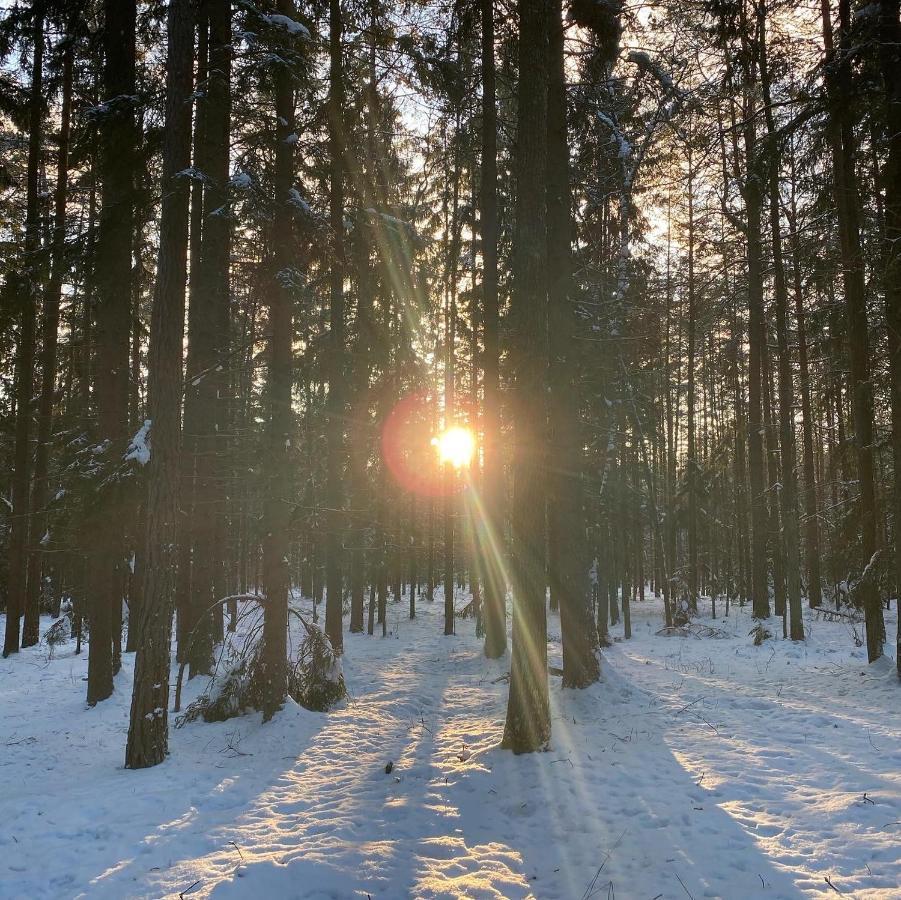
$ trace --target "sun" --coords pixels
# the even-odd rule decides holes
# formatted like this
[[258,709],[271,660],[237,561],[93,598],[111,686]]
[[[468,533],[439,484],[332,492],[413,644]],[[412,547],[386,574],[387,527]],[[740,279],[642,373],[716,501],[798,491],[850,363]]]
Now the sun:
[[458,470],[471,464],[475,449],[475,440],[471,430],[462,426],[453,426],[432,439],[432,443],[436,448],[440,462],[444,464],[448,463]]

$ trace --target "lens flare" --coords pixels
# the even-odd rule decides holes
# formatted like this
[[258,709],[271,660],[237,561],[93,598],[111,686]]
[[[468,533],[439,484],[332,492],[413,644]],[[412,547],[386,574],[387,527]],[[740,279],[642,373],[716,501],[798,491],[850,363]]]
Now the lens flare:
[[473,434],[470,429],[462,426],[453,426],[431,440],[436,449],[440,463],[449,464],[458,470],[471,464],[475,449],[475,442]]

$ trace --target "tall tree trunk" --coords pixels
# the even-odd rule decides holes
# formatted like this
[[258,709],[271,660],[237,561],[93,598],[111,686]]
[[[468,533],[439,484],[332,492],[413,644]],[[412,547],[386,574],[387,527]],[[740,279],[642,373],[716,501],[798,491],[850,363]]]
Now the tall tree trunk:
[[[444,430],[455,427],[456,406],[455,351],[457,340],[457,273],[460,248],[460,113],[458,108],[453,138],[453,170],[447,174],[452,185],[449,218],[446,192],[444,204],[444,225],[447,247],[445,269],[444,306]],[[444,460],[441,467],[443,498],[444,538],[444,631],[446,635],[454,634],[454,576],[457,500],[455,493],[456,481],[454,468],[449,460]]]
[[698,470],[696,420],[696,343],[697,313],[695,274],[694,162],[691,143],[692,135],[689,121],[687,156],[688,175],[687,192],[688,226],[687,263],[687,449],[686,469],[688,494],[688,597],[690,609],[696,613],[698,609],[698,515],[697,482]]
[[215,604],[224,594],[223,545],[226,531],[223,482],[227,472],[224,462],[226,432],[228,423],[227,379],[230,326],[230,288],[229,269],[232,219],[228,213],[230,161],[231,77],[231,0],[207,0],[203,9],[209,26],[208,70],[203,99],[202,159],[204,178],[201,236],[197,262],[198,270],[191,297],[194,347],[190,348],[192,401],[186,406],[185,423],[194,457],[194,498],[190,531],[193,542],[191,593],[192,631],[188,636],[187,656],[192,676],[213,671],[213,647],[222,629],[222,610]]
[[[779,441],[775,419],[774,408],[775,385],[769,343],[765,343],[762,361],[763,371],[763,392],[765,451],[767,483],[766,495],[768,518],[768,535],[772,566],[774,611],[779,618],[784,618],[786,607],[786,590],[785,557],[781,539],[781,518],[778,494],[781,481]],[[766,327],[767,341],[770,339],[769,328]]]
[[[886,299],[886,316],[888,329],[891,384],[892,442],[894,469],[894,521],[893,526],[896,597],[901,597],[901,22],[899,18],[899,0],[880,0],[879,27],[880,60],[885,93],[888,149],[883,170],[885,189],[885,242],[883,282]],[[901,614],[899,614],[896,655],[898,674],[901,678]]]
[[[193,555],[195,504],[195,475],[196,445],[193,423],[197,418],[197,392],[193,383],[200,371],[195,357],[201,340],[197,334],[202,326],[198,313],[201,284],[201,255],[204,212],[204,180],[195,174],[191,182],[190,198],[188,311],[186,372],[187,380],[184,401],[184,426],[181,445],[181,472],[180,521],[178,531],[179,548],[176,593],[178,661],[187,663],[189,646],[195,623],[195,606],[193,596]],[[205,154],[206,87],[208,72],[209,42],[209,19],[205,8],[198,8],[196,26],[197,36],[192,170],[196,173],[207,169]]]
[[379,102],[376,64],[377,0],[370,4],[370,24],[366,118],[365,165],[354,168],[359,205],[365,210],[373,210],[372,220],[364,220],[366,226],[355,229],[357,248],[357,343],[354,355],[355,367],[352,414],[354,439],[350,445],[350,487],[355,524],[352,532],[350,557],[351,577],[351,632],[362,632],[366,575],[372,571],[371,554],[367,553],[370,543],[371,494],[369,488],[368,462],[370,451],[370,416],[372,359],[375,339],[374,300],[376,275],[370,259],[374,243],[378,252],[381,245],[373,240],[382,198],[378,189],[379,146],[377,133]]
[[[290,62],[294,52],[290,46],[291,36],[287,34],[282,41],[289,45],[278,49],[287,56],[274,67],[275,107],[275,174],[274,183],[275,211],[272,225],[273,253],[273,274],[270,291],[268,354],[268,445],[265,462],[266,490],[263,517],[263,581],[265,605],[262,663],[264,692],[264,719],[270,719],[283,703],[287,688],[287,619],[289,584],[288,562],[290,510],[283,498],[290,479],[291,446],[294,428],[291,402],[293,377],[292,343],[293,329],[292,267],[295,261],[290,194],[293,182],[294,142],[290,140],[295,128],[294,67]],[[277,13],[291,17],[294,12],[293,0],[278,0]]]
[[190,163],[193,48],[193,0],[172,0],[167,15],[168,48],[166,95],[166,125],[164,141],[159,253],[151,321],[148,367],[148,407],[151,424],[151,454],[147,475],[146,531],[140,571],[143,578],[142,602],[136,612],[139,635],[125,761],[126,768],[143,768],[161,763],[167,754],[168,738],[167,714],[170,661],[170,633],[174,599],[177,546],[176,542],[180,464],[179,448],[182,386],[182,355],[187,264],[189,181],[181,174]]
[[635,513],[632,509],[631,499],[634,495],[635,482],[629,478],[634,467],[630,464],[630,457],[634,451],[626,442],[625,434],[621,447],[620,474],[621,478],[620,509],[617,519],[622,525],[622,546],[623,550],[622,567],[623,586],[622,591],[622,604],[624,639],[631,639],[631,630],[632,554],[629,552],[632,548],[631,526]]
[[807,588],[808,602],[811,608],[819,607],[822,601],[819,524],[818,519],[817,482],[814,459],[813,426],[813,415],[811,405],[810,372],[807,335],[807,323],[804,304],[799,227],[796,205],[796,187],[794,153],[790,153],[791,166],[790,227],[793,264],[793,280],[794,310],[797,333],[802,429],[802,453],[804,488],[803,492],[805,524],[805,560],[808,584]]
[[517,88],[518,115],[515,160],[517,184],[513,243],[511,313],[511,367],[513,378],[512,398],[514,433],[513,464],[514,481],[512,562],[514,609],[510,684],[503,745],[517,753],[538,750],[551,737],[547,675],[547,634],[544,559],[545,530],[544,475],[543,459],[545,442],[544,368],[540,363],[546,352],[546,240],[545,197],[533,187],[545,183],[547,151],[548,20],[546,0],[519,0],[519,82]]
[[409,554],[408,558],[409,566],[409,618],[414,620],[416,611],[416,593],[418,581],[417,570],[417,555],[419,542],[416,511],[416,494],[411,491],[410,496],[409,521]]
[[858,188],[855,167],[855,143],[852,120],[851,21],[850,0],[839,0],[840,54],[833,53],[829,0],[822,0],[822,20],[826,57],[824,70],[830,107],[829,137],[832,148],[835,189],[841,247],[845,313],[850,365],[852,410],[859,490],[858,511],[860,526],[861,576],[855,592],[857,600],[864,610],[868,659],[871,663],[882,655],[885,636],[884,618],[872,566],[877,552],[876,522],[877,518],[873,452],[873,389],[870,374],[868,322],[863,255],[860,238]]
[[[482,606],[482,586],[485,568],[483,559],[486,549],[477,504],[472,501],[481,495],[483,490],[483,480],[481,476],[479,439],[481,424],[479,412],[479,387],[480,355],[479,346],[480,324],[480,298],[475,281],[475,271],[472,276],[472,288],[469,307],[471,316],[470,329],[471,336],[470,345],[470,425],[473,435],[473,449],[468,488],[463,503],[466,513],[468,544],[470,555],[470,587],[472,599],[472,615],[475,621],[476,638],[484,637],[484,620]],[[474,226],[471,246],[472,260],[474,269],[477,251],[477,242]],[[470,209],[476,209],[477,199],[474,192],[470,198]],[[414,553],[415,539],[411,533],[411,560]],[[411,520],[411,530],[415,527]]]
[[[460,241],[459,193],[460,189],[460,153],[459,144],[461,139],[460,114],[458,109],[453,139],[453,170],[451,174],[452,196],[449,224],[445,216],[445,228],[449,228],[449,237],[446,268],[445,307],[445,339],[444,426],[445,430],[455,427],[455,353],[457,322],[457,282]],[[450,460],[443,463],[444,573],[444,635],[455,634],[454,583],[455,545],[455,521],[458,505],[455,489],[456,474]]]
[[[676,457],[674,393],[669,384],[677,380],[672,377],[672,353],[671,344],[676,343],[671,336],[673,325],[672,246],[671,225],[671,203],[668,196],[667,214],[666,308],[665,359],[666,392],[665,403],[666,428],[665,433],[666,446],[665,457],[666,475],[664,573],[667,583],[665,587],[671,599],[665,608],[667,628],[672,626],[673,588],[672,574],[676,566],[676,513],[675,504],[676,482]],[[610,601],[605,598],[605,604]]]
[[[106,444],[110,464],[116,464],[126,449],[129,406],[130,343],[132,287],[132,244],[134,229],[135,118],[134,113],[136,0],[105,0],[103,38],[105,59],[103,80],[106,105],[99,130],[101,206],[96,258],[97,305],[97,356],[94,376],[100,444]],[[121,607],[125,548],[122,535],[123,499],[120,486],[99,486],[94,511],[96,557],[91,566],[90,629],[87,701],[92,705],[108,697],[113,691],[113,622],[118,620]]]
[[362,227],[356,230],[358,268],[357,297],[357,339],[354,356],[355,373],[352,406],[352,431],[354,438],[349,447],[349,473],[352,514],[354,523],[351,533],[350,563],[351,601],[350,632],[362,632],[364,624],[364,597],[367,573],[371,561],[367,553],[369,529],[370,501],[368,463],[370,448],[370,384],[373,331],[373,273],[370,268],[370,239]]
[[97,226],[96,149],[90,155],[88,202],[86,240],[87,265],[84,278],[85,284],[79,331],[80,346],[78,360],[78,426],[86,436],[90,429],[91,413],[91,396],[90,387],[92,379],[93,360],[91,349],[93,338],[93,321],[95,289],[96,238]]
[[330,343],[328,353],[327,442],[328,447],[325,497],[326,507],[326,613],[325,630],[335,652],[340,653],[343,648],[342,612],[343,592],[342,560],[343,544],[343,502],[345,390],[344,386],[345,338],[344,283],[344,161],[346,142],[344,123],[344,79],[342,55],[343,30],[341,0],[329,0],[329,40],[330,62],[328,110],[330,169],[329,177],[331,246],[330,289]]
[[751,579],[752,611],[755,618],[764,619],[770,616],[769,592],[767,573],[767,500],[765,490],[765,465],[763,435],[763,356],[766,338],[764,321],[762,215],[762,183],[757,146],[755,93],[756,89],[756,65],[749,48],[748,28],[742,7],[743,56],[744,60],[743,87],[745,99],[743,134],[745,149],[745,176],[743,194],[746,213],[746,239],[749,327],[747,437],[751,516]]
[[781,156],[773,113],[766,41],[766,3],[758,4],[760,70],[768,143],[768,187],[778,355],[778,384],[781,462],[781,484],[782,542],[785,556],[786,588],[791,640],[803,640],[804,633],[801,609],[800,556],[800,533],[798,519],[794,393],[792,366],[788,336],[788,294],[782,249],[779,172]]
[[[435,575],[435,506],[434,497],[429,497],[428,526],[427,567],[427,599],[430,603],[434,601]],[[369,633],[373,633],[370,628]]]
[[570,173],[566,114],[567,106],[562,8],[559,0],[548,0],[549,16],[548,26],[549,44],[547,118],[547,243],[550,416],[548,459],[554,468],[548,473],[550,487],[549,522],[558,542],[550,570],[550,584],[559,591],[563,658],[563,687],[584,687],[598,680],[600,673],[597,634],[594,623],[589,572],[591,565],[582,492],[584,462],[579,403],[579,369],[574,349],[577,326],[572,277],[572,233]]
[[42,133],[44,28],[45,3],[41,0],[33,5],[31,86],[29,101],[29,134],[26,179],[26,214],[24,244],[23,277],[17,288],[21,305],[20,326],[16,365],[14,474],[12,488],[13,510],[9,549],[9,575],[7,593],[7,618],[4,645],[4,657],[19,650],[20,615],[25,612],[25,625],[22,637],[22,646],[36,645],[39,637],[39,590],[29,591],[27,581],[27,553],[31,520],[29,502],[31,483],[30,463],[31,457],[30,445],[33,408],[36,309],[40,276],[40,202],[38,187]]
[[500,657],[506,650],[505,596],[506,584],[501,563],[504,555],[504,530],[501,506],[503,494],[503,472],[500,454],[499,324],[498,295],[497,124],[493,0],[480,0],[481,18],[482,93],[481,178],[479,202],[482,267],[482,312],[484,351],[483,362],[483,435],[482,439],[484,532],[484,591],[485,655],[490,658]]
[[[56,182],[54,197],[54,226],[51,253],[50,277],[44,293],[41,328],[41,386],[38,411],[38,434],[35,455],[32,497],[32,551],[28,561],[27,596],[22,646],[35,644],[39,637],[39,607],[42,579],[42,551],[49,528],[45,507],[48,495],[48,474],[53,425],[53,413],[57,384],[57,354],[60,313],[60,299],[65,263],[66,211],[68,188],[68,155],[73,85],[74,40],[70,35],[64,38],[62,85],[62,96]],[[58,594],[60,586],[55,584],[54,589]]]

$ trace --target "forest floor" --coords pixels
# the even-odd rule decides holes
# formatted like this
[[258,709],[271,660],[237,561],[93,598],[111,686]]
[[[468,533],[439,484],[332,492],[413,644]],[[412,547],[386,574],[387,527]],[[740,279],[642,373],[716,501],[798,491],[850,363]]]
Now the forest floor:
[[[748,609],[698,622],[717,629],[718,637],[660,636],[661,602],[633,603],[631,641],[614,627],[615,644],[604,652],[603,681],[584,692],[562,691],[559,677],[550,677],[554,733],[548,752],[516,757],[497,748],[503,729],[509,659],[484,660],[470,620],[460,620],[454,638],[441,634],[442,603],[420,602],[416,621],[406,619],[407,602],[389,605],[389,638],[347,635],[344,667],[351,700],[327,715],[309,712],[292,704],[265,726],[258,715],[174,729],[166,764],[136,773],[122,769],[133,659],[127,655],[112,698],[90,710],[84,705],[86,656],[74,657],[73,646],[35,648],[0,662],[0,898],[284,898],[417,897],[658,898],[900,897],[901,876],[901,690],[889,658],[869,667],[849,625],[806,619],[808,641],[796,645],[778,638],[753,646]],[[559,617],[550,614],[551,663],[559,666]],[[204,687],[196,678],[188,690],[188,700]],[[886,623],[895,636],[895,604]]]

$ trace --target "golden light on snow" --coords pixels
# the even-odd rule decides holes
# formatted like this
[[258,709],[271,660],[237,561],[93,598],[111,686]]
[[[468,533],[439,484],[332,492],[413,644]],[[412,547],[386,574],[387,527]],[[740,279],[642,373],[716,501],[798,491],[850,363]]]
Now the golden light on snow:
[[438,452],[439,460],[442,464],[449,464],[458,469],[468,466],[471,462],[475,451],[475,439],[471,430],[462,426],[453,426],[432,439],[432,443]]

